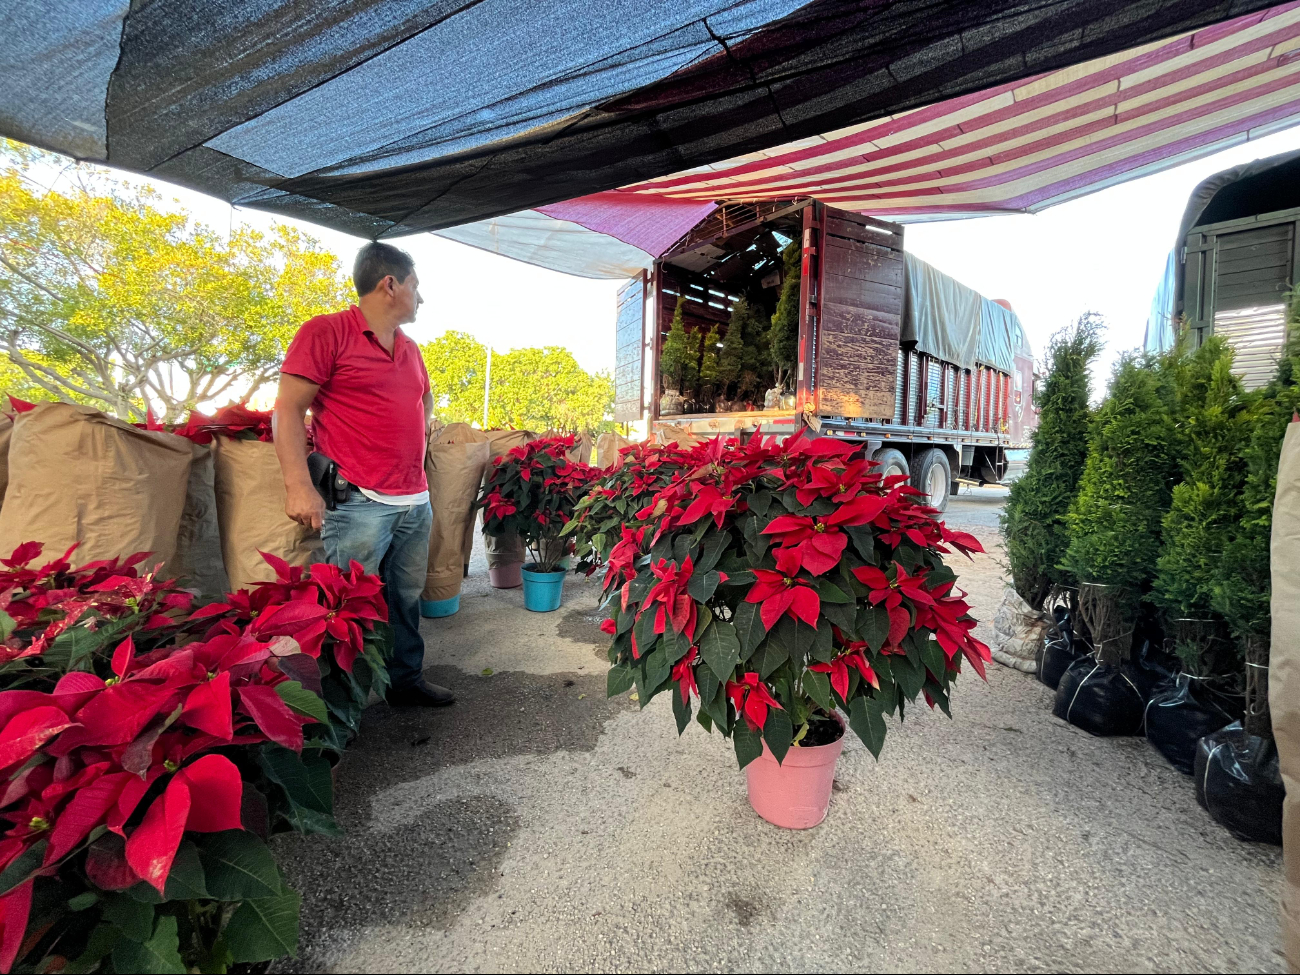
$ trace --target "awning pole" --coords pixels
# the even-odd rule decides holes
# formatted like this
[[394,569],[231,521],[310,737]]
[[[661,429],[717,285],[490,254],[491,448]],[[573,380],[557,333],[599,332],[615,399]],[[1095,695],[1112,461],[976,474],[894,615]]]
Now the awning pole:
[[492,348],[489,342],[487,346],[485,378],[484,404],[483,411],[482,429],[488,429],[488,422],[492,356]]

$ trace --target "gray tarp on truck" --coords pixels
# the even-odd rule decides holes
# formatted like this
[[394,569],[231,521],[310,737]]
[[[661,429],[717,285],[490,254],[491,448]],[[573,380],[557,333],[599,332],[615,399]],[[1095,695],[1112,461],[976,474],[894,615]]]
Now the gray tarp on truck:
[[910,253],[905,253],[905,296],[900,338],[903,343],[915,342],[917,350],[968,369],[980,362],[1008,373],[1014,371],[1014,354],[1030,355],[1024,329],[1015,313],[934,268]]

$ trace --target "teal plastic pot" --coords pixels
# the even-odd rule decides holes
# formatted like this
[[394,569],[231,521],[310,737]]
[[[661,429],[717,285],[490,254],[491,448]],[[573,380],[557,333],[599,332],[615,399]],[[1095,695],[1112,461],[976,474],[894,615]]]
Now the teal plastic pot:
[[542,572],[523,568],[522,573],[524,604],[526,609],[535,612],[549,612],[557,610],[561,604],[564,581],[567,573],[563,569],[551,572]]
[[443,600],[421,600],[420,605],[421,615],[426,618],[438,618],[451,616],[458,611],[460,602],[460,594]]

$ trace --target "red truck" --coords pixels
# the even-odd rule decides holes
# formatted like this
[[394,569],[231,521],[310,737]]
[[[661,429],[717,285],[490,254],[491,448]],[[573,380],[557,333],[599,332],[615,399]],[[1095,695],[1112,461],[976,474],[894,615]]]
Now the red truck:
[[[752,431],[788,435],[805,426],[817,434],[862,442],[888,474],[906,474],[940,511],[961,482],[1005,483],[1022,471],[1036,419],[1033,354],[1019,319],[1007,304],[991,301],[903,251],[903,227],[810,200],[720,205],[619,293],[616,338],[616,421],[649,420],[651,431],[666,439],[681,431],[707,436]],[[752,409],[661,416],[660,355],[680,298],[687,332],[698,335],[716,326],[724,335],[735,303],[742,298],[770,312],[782,284],[782,251],[792,241],[801,241],[798,347],[792,394]]]

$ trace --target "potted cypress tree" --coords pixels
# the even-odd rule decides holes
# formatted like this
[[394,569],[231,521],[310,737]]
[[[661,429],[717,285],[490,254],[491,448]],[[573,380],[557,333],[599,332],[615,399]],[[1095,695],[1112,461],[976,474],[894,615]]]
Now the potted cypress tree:
[[1178,450],[1167,379],[1155,357],[1129,353],[1121,358],[1113,374],[1108,397],[1098,410],[1091,428],[1088,455],[1078,491],[1067,518],[1069,544],[1060,565],[1080,580],[1079,611],[1092,639],[1097,664],[1085,659],[1071,666],[1057,688],[1056,714],[1096,734],[1135,734],[1140,728],[1145,698],[1120,666],[1128,661],[1140,606],[1154,575],[1160,548],[1162,518],[1169,507],[1172,484],[1177,476]]
[[777,406],[784,406],[784,396],[792,392],[792,381],[797,360],[798,330],[800,311],[800,266],[802,251],[799,241],[793,241],[782,251],[783,265],[783,280],[775,311],[771,318],[767,341],[777,399]]
[[1181,482],[1173,487],[1170,510],[1163,519],[1161,552],[1152,586],[1151,600],[1164,612],[1182,672],[1156,690],[1146,711],[1147,737],[1178,770],[1192,774],[1197,739],[1230,723],[1239,713],[1233,696],[1239,691],[1240,660],[1222,616],[1213,609],[1213,591],[1223,573],[1226,548],[1239,527],[1245,466],[1236,462],[1242,439],[1250,436],[1243,420],[1241,382],[1232,372],[1233,351],[1222,337],[1212,335],[1195,352],[1176,355],[1170,363],[1175,399],[1175,417],[1182,447]]
[[1039,417],[1025,474],[1013,483],[999,523],[1014,589],[1033,611],[1041,610],[1055,586],[1077,586],[1077,579],[1059,564],[1069,544],[1067,517],[1087,461],[1091,387],[1090,370],[1102,346],[1103,321],[1097,313],[1087,312],[1073,325],[1054,335],[1048,352],[1049,370],[1036,397]]
[[732,309],[732,314],[722,341],[722,346],[719,352],[717,377],[718,393],[714,406],[716,412],[729,412],[735,408],[734,399],[738,398],[737,384],[740,378],[743,359],[743,323],[744,307],[739,301]]
[[[1012,483],[1000,526],[1012,582],[995,617],[993,657],[1002,664],[1026,671],[1035,671],[1043,682],[1055,690],[1063,670],[1076,658],[1077,580],[1058,565],[1068,546],[1066,519],[1086,462],[1090,421],[1091,365],[1100,351],[1103,322],[1099,314],[1090,311],[1053,337],[1048,355],[1049,371],[1034,397],[1040,415],[1025,475]],[[1044,613],[1051,601],[1051,617]]]
[[685,298],[681,296],[677,303],[669,332],[660,351],[660,373],[662,378],[663,390],[660,402],[660,416],[680,415],[683,410],[683,391],[685,387],[687,366],[690,352],[688,338],[684,324],[683,309]]
[[1300,352],[1296,339],[1297,302],[1292,298],[1289,344],[1273,380],[1266,386],[1247,395],[1242,420],[1251,433],[1240,441],[1234,461],[1244,472],[1237,529],[1225,547],[1220,574],[1213,588],[1212,606],[1225,618],[1244,659],[1245,718],[1199,740],[1193,769],[1198,799],[1216,820],[1244,839],[1281,843],[1281,805],[1284,794],[1272,732],[1268,700],[1269,651],[1271,638],[1271,579],[1270,548],[1276,480],[1282,441],[1291,418],[1300,408]]
[[700,393],[700,412],[707,412],[714,409],[716,389],[719,381],[719,348],[721,344],[718,329],[715,324],[705,335],[699,371]]

